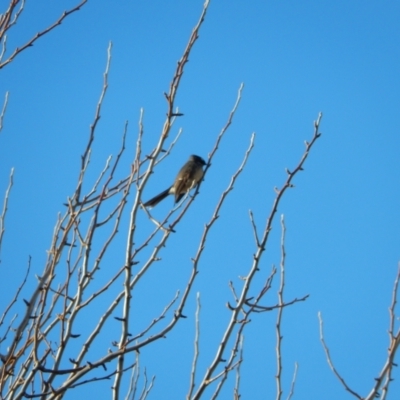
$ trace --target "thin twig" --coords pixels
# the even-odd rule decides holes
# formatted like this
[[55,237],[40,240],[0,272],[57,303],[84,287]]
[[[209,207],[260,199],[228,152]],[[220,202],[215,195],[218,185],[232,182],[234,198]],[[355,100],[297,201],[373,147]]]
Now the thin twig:
[[155,378],[155,376],[153,376],[148,386],[147,385],[148,380],[147,375],[146,369],[144,369],[144,374],[145,380],[143,390],[139,398],[139,400],[146,400],[151,390],[154,386]]
[[241,373],[240,368],[242,364],[243,360],[243,344],[244,338],[242,334],[241,337],[239,344],[239,362],[236,368],[236,376],[233,399],[236,400],[240,400],[241,395],[240,394],[240,385]]
[[253,312],[257,313],[268,312],[273,310],[276,309],[287,307],[296,303],[299,302],[305,301],[310,295],[308,294],[300,298],[296,298],[290,301],[285,302],[281,304],[277,304],[272,306],[264,306],[257,304],[253,303],[250,299],[245,301],[245,304],[250,307],[254,308]]
[[2,110],[0,114],[0,131],[2,130],[3,126],[3,121],[7,106],[8,102],[8,100],[9,92],[7,91],[5,95],[5,99],[4,101]]
[[[1,256],[1,252],[3,236],[5,231],[5,218],[7,213],[8,207],[8,203],[11,189],[13,185],[14,168],[12,168],[10,173],[9,184],[6,191],[4,199],[3,208],[2,212],[0,216],[0,258]],[[1,257],[0,259],[0,264],[1,262]]]
[[126,399],[130,399],[134,400],[135,398],[136,392],[138,388],[138,383],[140,372],[140,365],[139,354],[140,353],[136,352],[135,357],[135,366],[132,370],[132,375],[130,380],[129,387],[127,392]]
[[377,378],[375,378],[375,383],[373,388],[365,399],[367,400],[371,400],[375,398],[380,388],[382,387],[382,391],[381,398],[384,399],[387,397],[389,386],[392,381],[392,371],[394,366],[396,365],[394,361],[396,354],[400,344],[400,328],[395,333],[396,312],[395,314],[400,277],[400,262],[394,283],[392,294],[392,300],[389,309],[390,320],[388,333],[389,335],[389,345],[387,358],[381,371]]
[[[25,0],[22,0],[20,7],[15,13],[13,17],[14,11],[20,0],[11,0],[8,9],[2,14],[0,14],[0,38],[6,39],[5,33],[14,25],[15,25],[19,17],[24,9],[25,4]],[[1,62],[2,57],[1,55],[0,60]]]
[[[13,61],[16,56],[29,47],[33,46],[34,43],[41,37],[45,35],[58,26],[62,23],[64,19],[68,17],[71,14],[79,10],[88,0],[82,0],[78,5],[68,11],[64,11],[58,20],[48,27],[42,31],[38,32],[36,35],[23,45],[21,47],[17,47],[11,55],[7,59],[0,63],[0,69],[6,65]],[[9,26],[3,29],[3,33],[6,30],[11,26]]]
[[258,247],[260,243],[257,231],[257,228],[254,219],[253,211],[249,210],[249,215],[252,226],[254,236],[256,244],[257,248]]
[[189,388],[189,392],[186,399],[190,399],[192,395],[193,391],[195,387],[195,380],[197,364],[198,359],[199,355],[199,347],[200,325],[200,311],[201,307],[200,298],[200,293],[198,292],[196,297],[197,303],[195,319],[195,332],[194,349],[194,353],[191,372],[190,383]]
[[360,400],[364,399],[363,398],[349,387],[345,381],[336,369],[331,359],[329,350],[324,339],[323,330],[323,321],[322,317],[321,312],[318,312],[319,323],[320,329],[320,340],[324,349],[327,359],[328,364],[331,369],[335,375],[342,384],[347,391]]
[[[303,170],[304,163],[308,156],[309,152],[318,138],[321,136],[319,129],[322,113],[320,113],[317,120],[314,123],[314,134],[310,143],[306,142],[306,149],[301,158],[299,163],[292,173],[288,170],[287,179],[281,189],[276,191],[277,195],[275,199],[270,213],[266,223],[262,238],[260,239],[256,254],[254,254],[252,264],[249,273],[243,280],[244,284],[238,301],[235,307],[229,307],[232,311],[232,315],[216,351],[214,359],[209,366],[199,387],[192,400],[201,398],[204,391],[211,381],[215,380],[214,374],[218,365],[224,360],[224,352],[233,333],[235,326],[240,323],[239,331],[244,328],[244,323],[239,319],[239,315],[249,296],[248,295],[254,276],[260,269],[260,261],[265,249],[269,234],[272,228],[272,223],[282,197],[286,190],[293,187],[292,180],[298,172]],[[265,293],[268,289],[268,284],[264,291],[261,291],[255,304]],[[248,322],[248,311],[244,321]],[[250,313],[253,309],[251,307]]]
[[282,386],[281,382],[282,370],[282,363],[281,348],[283,336],[282,338],[281,333],[281,326],[283,309],[282,305],[284,304],[283,295],[284,288],[285,282],[285,259],[286,255],[285,250],[285,236],[286,230],[284,220],[284,216],[282,213],[281,218],[281,228],[282,232],[281,239],[281,251],[280,274],[280,286],[278,292],[278,305],[280,306],[277,313],[276,332],[277,343],[276,344],[276,356],[277,366],[276,383],[277,391],[276,396],[276,400],[280,400],[282,396]]
[[293,376],[291,384],[290,391],[288,395],[287,400],[291,400],[292,397],[294,393],[294,389],[297,375],[298,365],[296,361],[295,366]]
[[90,127],[90,132],[88,142],[85,150],[81,158],[81,167],[79,175],[78,184],[73,199],[75,203],[79,203],[80,199],[80,195],[82,187],[84,177],[87,167],[93,142],[95,138],[95,132],[98,121],[100,120],[102,104],[108,87],[108,77],[111,61],[111,56],[112,42],[110,42],[107,51],[107,59],[105,71],[103,75],[103,86],[98,103],[97,104],[94,118],[93,122]]
[[138,188],[138,194],[139,198],[149,178],[153,171],[154,167],[157,162],[159,154],[163,151],[164,144],[169,135],[172,126],[177,115],[174,111],[175,105],[175,101],[178,90],[184,71],[185,66],[189,59],[189,56],[199,36],[199,32],[205,18],[209,4],[209,0],[205,0],[199,20],[193,30],[182,56],[177,65],[174,75],[170,84],[169,92],[164,94],[167,104],[167,113],[163,128],[160,136],[158,142],[148,157],[149,159],[149,164]]

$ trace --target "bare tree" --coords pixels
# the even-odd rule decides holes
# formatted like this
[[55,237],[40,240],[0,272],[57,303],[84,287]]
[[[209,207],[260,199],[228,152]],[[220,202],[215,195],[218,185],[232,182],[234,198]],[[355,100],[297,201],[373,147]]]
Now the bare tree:
[[[0,395],[5,399],[35,398],[60,399],[70,390],[83,385],[92,385],[101,380],[113,380],[112,395],[115,400],[122,397],[144,399],[148,397],[154,384],[154,377],[149,379],[144,371],[144,388],[139,391],[138,380],[141,373],[139,356],[140,350],[163,338],[185,317],[184,310],[199,271],[199,265],[211,231],[225,202],[246,164],[254,145],[255,135],[251,135],[243,159],[217,203],[210,220],[206,223],[192,263],[191,273],[184,287],[173,296],[156,315],[147,315],[149,323],[144,329],[137,329],[132,320],[132,298],[138,284],[159,259],[160,250],[165,247],[199,193],[201,186],[196,187],[159,222],[142,203],[142,193],[155,167],[171,154],[180,132],[171,140],[173,123],[182,115],[175,105],[185,67],[197,39],[208,9],[207,0],[178,63],[166,95],[166,118],[155,146],[147,155],[142,152],[143,126],[143,110],[140,115],[135,153],[128,169],[120,171],[128,125],[123,129],[120,150],[114,159],[108,158],[94,182],[90,183],[87,173],[107,88],[112,55],[111,42],[108,49],[102,88],[81,160],[75,190],[68,198],[64,211],[56,221],[46,263],[29,298],[21,300],[20,293],[29,276],[29,264],[25,279],[4,310],[0,320],[2,331],[0,341],[8,347],[6,352],[2,346],[0,373]],[[237,373],[232,397],[240,399],[240,368],[243,361],[244,342],[243,334],[253,315],[277,310],[276,330],[277,400],[282,398],[281,374],[283,362],[281,354],[282,342],[281,323],[285,309],[307,299],[308,294],[299,294],[298,298],[284,299],[285,273],[285,227],[282,215],[281,261],[276,304],[268,305],[262,303],[276,278],[277,269],[273,266],[269,276],[255,296],[251,296],[258,278],[262,260],[279,204],[287,191],[293,187],[293,182],[320,136],[321,113],[314,123],[314,130],[293,172],[287,169],[286,179],[280,188],[275,188],[276,195],[268,217],[260,230],[251,210],[249,214],[256,249],[240,288],[230,282],[232,301],[227,305],[231,316],[207,369],[202,371],[197,363],[200,346],[200,295],[197,296],[196,331],[193,362],[187,378],[189,382],[187,399],[201,399],[207,389],[213,399],[217,398],[229,375]],[[63,13],[57,21],[3,59],[6,48],[6,32],[15,24],[24,8],[24,2],[11,0],[9,7],[0,19],[0,38],[3,44],[0,68],[8,64],[19,54],[85,4],[85,0],[72,9]],[[399,275],[397,275],[390,312],[390,346],[387,361],[368,398],[373,398],[382,388],[382,399],[387,395],[400,335],[395,329],[395,308]],[[115,239],[122,226],[122,216],[129,213],[129,223],[124,235],[126,242],[123,261],[111,269],[105,267]],[[209,171],[224,136],[232,123],[242,95],[242,84],[232,108],[208,155],[205,176]],[[10,191],[13,183],[12,171],[0,220],[0,250],[3,236]],[[143,241],[139,234],[141,227],[139,216],[144,214],[153,223],[152,231]],[[332,364],[322,333],[321,319],[321,338],[330,366],[348,391],[358,398],[363,398],[347,386]],[[83,327],[78,323],[95,310],[98,320],[93,326]],[[24,315],[16,318],[13,309],[22,302],[26,304]],[[293,397],[297,370],[296,365],[288,399]],[[7,95],[0,118],[0,128],[6,108]],[[131,362],[126,356],[130,353],[137,355]],[[122,379],[130,374],[128,386]]]

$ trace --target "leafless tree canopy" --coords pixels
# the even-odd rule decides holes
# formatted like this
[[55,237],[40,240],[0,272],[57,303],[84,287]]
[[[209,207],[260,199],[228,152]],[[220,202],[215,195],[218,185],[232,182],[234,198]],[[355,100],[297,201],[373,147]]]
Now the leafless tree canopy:
[[[138,284],[159,259],[161,249],[165,248],[201,189],[201,185],[187,194],[161,221],[155,218],[150,210],[143,206],[142,195],[156,165],[163,162],[172,152],[180,134],[171,140],[173,124],[181,115],[175,103],[185,68],[207,13],[210,1],[206,0],[197,23],[194,27],[165,94],[166,108],[165,122],[152,151],[146,154],[142,150],[143,126],[143,110],[140,116],[135,152],[128,171],[121,170],[120,160],[125,151],[125,142],[128,126],[122,131],[120,149],[114,158],[107,159],[96,180],[91,183],[87,176],[98,124],[107,90],[112,56],[112,44],[108,47],[102,87],[88,135],[87,143],[81,154],[80,169],[76,184],[56,222],[46,262],[40,276],[31,277],[29,263],[25,279],[7,304],[2,304],[0,323],[1,362],[0,367],[0,398],[5,399],[33,398],[60,399],[69,391],[83,385],[93,385],[102,380],[112,381],[112,398],[150,398],[155,379],[139,369],[140,350],[164,338],[185,318],[185,307],[197,276],[202,255],[214,225],[226,200],[247,163],[255,143],[255,133],[249,135],[249,144],[242,161],[215,205],[214,212],[205,225],[193,259],[191,273],[184,287],[155,315],[148,315],[148,326],[138,331],[132,320],[133,297]],[[279,204],[300,172],[321,136],[320,129],[322,113],[314,121],[314,130],[304,134],[309,136],[293,170],[286,170],[286,178],[280,187],[275,188],[276,195],[266,222],[259,221],[249,212],[255,247],[251,262],[240,286],[230,283],[232,299],[227,305],[230,317],[211,361],[205,371],[198,367],[199,341],[201,326],[201,297],[197,294],[196,331],[192,368],[182,380],[188,382],[187,399],[203,399],[206,388],[213,399],[217,398],[230,373],[236,376],[233,397],[241,398],[240,383],[244,344],[243,333],[253,316],[276,310],[276,399],[282,399],[282,318],[286,308],[307,300],[308,294],[300,292],[297,298],[288,299],[284,296],[285,280],[285,223],[282,215],[281,262],[278,268],[272,267],[270,275],[254,297],[255,282],[260,283],[260,267]],[[386,361],[367,395],[360,395],[350,387],[335,366],[324,338],[320,314],[320,337],[330,367],[347,392],[359,399],[385,398],[390,385],[395,357],[400,340],[400,333],[395,327],[399,269],[395,282],[390,310],[389,347]],[[0,18],[0,38],[2,45],[0,68],[12,68],[11,62],[36,41],[58,27],[62,21],[81,9],[87,0],[64,12],[53,24],[34,34],[28,42],[7,52],[7,36],[24,10],[24,1],[12,0]],[[205,176],[212,171],[212,162],[228,129],[232,123],[242,96],[242,84],[230,111],[208,155]],[[124,262],[107,269],[106,256],[111,252],[117,233],[125,235]],[[13,183],[12,170],[0,217],[0,250],[5,231],[7,210]],[[146,214],[153,230],[142,241],[140,216]],[[26,282],[35,280],[37,285],[28,298],[21,298],[20,293]],[[276,304],[266,304],[264,296],[270,291],[276,279],[277,299]],[[80,323],[89,315],[96,315],[97,321],[93,326],[83,328]],[[5,116],[8,97],[6,93],[0,117],[0,130]],[[292,383],[288,398],[295,394],[296,364]],[[128,229],[121,232],[123,216],[129,219]],[[24,304],[24,315],[16,315],[15,308]],[[139,375],[145,381],[143,389],[138,386]]]

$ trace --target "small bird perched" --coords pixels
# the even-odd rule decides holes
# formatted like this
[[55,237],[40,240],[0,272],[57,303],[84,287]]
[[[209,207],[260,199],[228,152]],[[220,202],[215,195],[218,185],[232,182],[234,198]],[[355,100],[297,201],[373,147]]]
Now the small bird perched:
[[156,196],[144,203],[144,206],[149,207],[153,207],[169,195],[172,194],[175,196],[175,203],[179,202],[184,195],[191,189],[195,187],[199,184],[202,179],[204,174],[203,167],[206,163],[202,158],[196,155],[191,155],[186,163],[180,170],[172,186],[162,192]]

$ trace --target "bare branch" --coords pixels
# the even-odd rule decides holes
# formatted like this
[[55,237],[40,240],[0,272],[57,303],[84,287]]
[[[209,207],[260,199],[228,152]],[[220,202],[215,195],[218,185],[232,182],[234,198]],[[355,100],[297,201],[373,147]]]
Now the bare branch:
[[245,303],[248,306],[253,308],[253,312],[257,313],[266,312],[272,311],[272,310],[281,308],[289,306],[295,304],[295,303],[305,301],[310,295],[308,294],[300,298],[296,298],[290,301],[280,304],[279,303],[275,305],[271,306],[263,306],[255,303],[251,301],[251,299],[246,300]]
[[335,375],[339,380],[347,391],[360,400],[364,399],[349,387],[345,381],[336,369],[331,359],[329,349],[326,344],[324,339],[323,330],[323,322],[321,313],[319,311],[318,315],[320,328],[320,340],[324,349],[327,359],[327,361],[331,369]]
[[[68,11],[64,11],[58,20],[44,30],[39,32],[26,43],[20,47],[17,47],[11,55],[7,59],[0,63],[0,69],[8,64],[13,61],[16,56],[29,47],[33,46],[34,43],[41,37],[45,35],[61,24],[65,18],[66,18],[71,14],[79,10],[88,0],[82,0],[78,5]],[[14,8],[19,1],[20,0],[12,0],[9,9],[6,13],[4,17],[0,21],[0,40],[4,34],[15,22],[23,8],[24,2],[23,2],[20,10],[15,16],[14,20],[10,23],[11,16]],[[3,49],[2,56],[5,50],[5,37],[3,40]]]
[[[180,291],[139,329],[134,321],[132,295],[139,281],[161,256],[163,248],[199,192],[200,185],[159,222],[143,209],[155,226],[144,238],[137,233],[140,220],[142,192],[155,166],[170,154],[182,132],[181,128],[174,138],[169,139],[174,122],[183,114],[175,104],[183,73],[207,12],[210,0],[205,0],[201,14],[178,63],[166,96],[167,106],[166,118],[157,142],[148,154],[143,155],[144,113],[141,109],[135,152],[122,178],[116,178],[125,149],[128,123],[125,123],[120,150],[116,157],[109,156],[102,169],[88,186],[89,167],[94,154],[93,147],[108,87],[112,44],[108,46],[107,59],[101,90],[86,144],[81,157],[76,187],[56,221],[43,273],[29,298],[23,300],[26,307],[20,319],[13,318],[0,343],[6,340],[7,354],[0,354],[0,398],[32,398],[61,399],[68,390],[94,382],[113,379],[112,391],[114,399],[121,398],[123,386],[127,383],[127,398],[147,399],[156,377],[149,380],[144,369],[144,388],[139,392],[139,350],[166,336],[184,316],[183,312],[199,270],[199,264],[211,229],[218,218],[223,204],[246,165],[254,144],[254,132],[240,165],[222,194],[209,221],[205,226],[197,251],[192,261],[192,270],[180,297]],[[278,394],[277,399],[281,400],[281,324],[283,308],[303,300],[309,296],[287,302],[283,300],[285,255],[283,220],[281,278],[277,305],[266,307],[259,304],[270,288],[276,272],[274,267],[260,292],[251,298],[251,284],[256,272],[260,270],[260,261],[265,248],[279,202],[286,189],[293,187],[292,180],[296,173],[301,170],[311,148],[319,135],[320,114],[315,124],[314,136],[294,172],[287,171],[287,180],[277,195],[263,232],[258,232],[253,213],[249,211],[256,249],[248,274],[243,278],[243,287],[238,290],[230,283],[235,306],[228,305],[231,317],[215,356],[197,389],[195,380],[198,373],[201,295],[197,295],[195,347],[187,399],[197,399],[203,396],[205,388],[214,383],[216,387],[211,398],[217,399],[230,372],[236,370],[236,379],[233,391],[236,400],[240,398],[240,370],[243,359],[243,332],[252,314],[278,309],[276,328],[278,368],[277,377]],[[2,62],[6,49],[6,32],[18,19],[24,7],[24,0],[10,0],[9,9],[0,18],[0,40],[3,46],[0,56],[0,69],[8,64],[19,54],[57,26],[70,14],[80,9],[88,0],[83,0],[74,8],[65,12],[55,23],[39,33]],[[239,87],[236,101],[210,152],[205,172],[207,172],[239,105],[244,84]],[[126,218],[126,244],[123,251],[108,257],[124,216],[129,203],[129,222]],[[100,296],[107,302],[100,302],[97,319],[84,324],[79,324]],[[12,171],[0,221],[0,251],[4,230],[4,223],[13,176]],[[1,326],[16,302],[27,277],[0,319]],[[110,340],[111,346],[103,352],[93,351],[100,339]],[[0,116],[0,131],[8,100],[8,92]],[[291,391],[288,398],[292,397],[297,370],[296,364]],[[133,373],[129,384],[124,377],[130,369]],[[130,361],[126,355],[136,352],[136,359]],[[151,251],[143,251],[149,245],[153,246]],[[391,309],[394,316],[395,300]],[[10,332],[14,332],[14,337],[8,338]]]
[[[9,184],[6,191],[4,200],[2,213],[0,216],[0,257],[1,255],[2,242],[5,230],[5,219],[8,208],[8,204],[10,192],[13,185],[14,168],[12,168],[10,173],[10,177]],[[1,258],[0,261],[1,263]]]
[[240,381],[241,375],[240,368],[242,364],[243,360],[243,344],[244,338],[242,334],[239,345],[239,361],[236,368],[236,376],[233,399],[235,400],[239,400],[241,396],[240,393]]
[[[306,149],[299,163],[293,172],[288,172],[287,179],[281,189],[277,191],[277,195],[273,204],[272,209],[266,223],[263,235],[257,247],[257,251],[253,258],[253,263],[247,276],[243,278],[244,285],[235,308],[231,307],[232,313],[230,320],[217,349],[215,357],[208,368],[202,381],[192,400],[201,398],[205,389],[215,378],[213,375],[217,367],[224,359],[223,355],[229,340],[233,333],[235,327],[238,323],[240,333],[248,319],[249,314],[253,311],[253,307],[245,313],[245,318],[242,320],[239,319],[239,314],[242,310],[248,297],[248,293],[250,289],[252,281],[257,271],[259,271],[260,260],[265,249],[269,234],[272,228],[272,223],[280,201],[285,191],[293,186],[291,182],[296,174],[303,169],[303,165],[308,156],[310,150],[316,141],[320,136],[319,127],[322,116],[321,112],[314,124],[314,134],[311,142],[306,144]],[[264,288],[260,293],[255,302],[255,305],[266,292],[269,286],[268,281]],[[233,351],[237,350],[237,346],[238,340],[236,340],[236,346]],[[273,272],[268,280],[272,280]]]
[[[9,7],[5,12],[4,14],[0,14],[0,39],[4,39],[5,41],[5,32],[9,29],[14,25],[15,25],[20,15],[24,9],[25,4],[25,0],[22,0],[21,3],[20,8],[16,11],[14,15],[13,14],[15,9],[20,1],[21,0],[11,0],[9,6]],[[0,60],[1,62],[2,57],[1,55]]]
[[297,375],[298,365],[296,361],[295,366],[293,376],[291,384],[291,386],[289,394],[287,398],[287,400],[291,400],[292,397],[294,393],[294,389]]
[[0,114],[0,131],[2,130],[3,126],[3,121],[7,106],[8,102],[8,100],[9,92],[6,92],[2,110]]
[[257,248],[258,247],[260,243],[257,231],[257,228],[254,219],[253,213],[250,209],[249,211],[249,215],[252,226],[254,236]]
[[[381,399],[386,399],[389,388],[389,386],[392,380],[391,375],[394,364],[395,366],[394,359],[400,344],[400,328],[396,333],[394,332],[395,326],[395,308],[397,301],[397,296],[400,277],[400,263],[399,266],[398,271],[395,279],[391,305],[389,309],[390,316],[389,337],[390,344],[388,350],[388,356],[379,376],[375,379],[375,383],[369,394],[364,398],[359,395],[350,388],[334,366],[330,356],[329,350],[325,342],[323,334],[323,323],[321,313],[318,314],[320,325],[320,339],[326,354],[328,363],[331,369],[347,391],[359,399],[372,400],[379,396]],[[379,390],[382,386],[382,393],[379,395]]]
[[389,342],[388,355],[385,363],[380,373],[376,379],[375,377],[375,383],[373,388],[365,399],[368,400],[373,400],[377,395],[380,388],[382,387],[381,399],[385,399],[387,397],[389,386],[392,381],[392,370],[395,365],[394,359],[400,344],[400,328],[395,333],[395,322],[396,318],[395,309],[397,303],[397,299],[400,276],[400,262],[398,268],[398,269],[393,288],[391,304],[389,308],[390,319],[388,335],[389,333]]
[[[244,84],[242,83],[239,88],[237,98],[233,108],[231,111],[227,122],[219,134],[215,144],[214,147],[209,154],[209,160],[210,162],[218,149],[224,135],[228,129],[231,124],[232,124],[233,118],[235,114],[241,100],[242,93],[243,87],[244,89]],[[207,171],[208,167],[209,167],[210,163],[206,167],[205,171]]]
[[185,398],[190,399],[194,390],[195,386],[195,380],[197,363],[199,355],[199,347],[200,325],[200,311],[201,307],[200,298],[200,294],[198,291],[196,298],[197,302],[195,322],[196,323],[195,328],[194,353],[191,372],[189,391],[188,395]]
[[87,145],[85,150],[81,158],[81,168],[77,187],[73,199],[74,203],[79,204],[83,181],[89,160],[91,149],[95,136],[95,131],[97,124],[100,119],[100,115],[103,102],[108,86],[108,77],[110,66],[111,60],[111,56],[112,42],[110,42],[107,51],[107,59],[106,68],[103,77],[103,86],[98,103],[96,109],[94,120],[90,127],[90,133]]
[[132,375],[130,381],[129,387],[127,392],[126,399],[130,399],[134,400],[138,386],[139,377],[140,373],[140,356],[138,352],[136,352],[135,357],[135,365],[133,369],[132,367]]
[[[15,303],[17,302],[19,295],[26,283],[29,275],[31,264],[31,257],[29,257],[27,269],[25,276],[22,282],[16,291],[16,292],[13,299],[5,309],[0,319],[0,326],[2,326],[7,315],[10,310]],[[12,328],[12,324],[15,319],[18,316],[14,316],[13,320],[12,320],[2,338],[0,338],[0,343],[1,343],[6,340],[7,336],[9,332]],[[3,356],[0,357],[1,358],[3,359]]]
[[278,309],[276,327],[276,335],[277,339],[276,348],[277,372],[276,377],[276,386],[277,388],[276,399],[280,400],[282,396],[282,385],[281,383],[282,365],[281,346],[282,342],[281,329],[281,325],[283,309],[282,305],[284,304],[283,295],[284,288],[285,282],[285,259],[286,255],[285,250],[285,236],[286,230],[284,220],[284,216],[282,213],[281,218],[281,227],[282,231],[281,240],[281,251],[280,274],[280,286],[278,292],[278,305],[280,306]]
[[148,385],[148,381],[146,369],[144,369],[144,379],[145,377],[144,386],[142,392],[139,398],[139,400],[145,400],[149,394],[154,385],[155,377],[154,375]]
[[153,170],[159,155],[163,150],[164,145],[174,121],[178,113],[174,113],[176,95],[181,81],[185,66],[189,59],[189,56],[193,48],[193,47],[199,36],[199,31],[204,21],[209,4],[209,0],[205,0],[204,6],[198,22],[194,28],[190,37],[187,45],[180,60],[178,61],[176,70],[172,79],[168,93],[164,93],[167,103],[167,113],[161,135],[154,149],[148,157],[150,161],[147,169],[138,188],[138,196],[141,197],[141,193],[147,182]]

